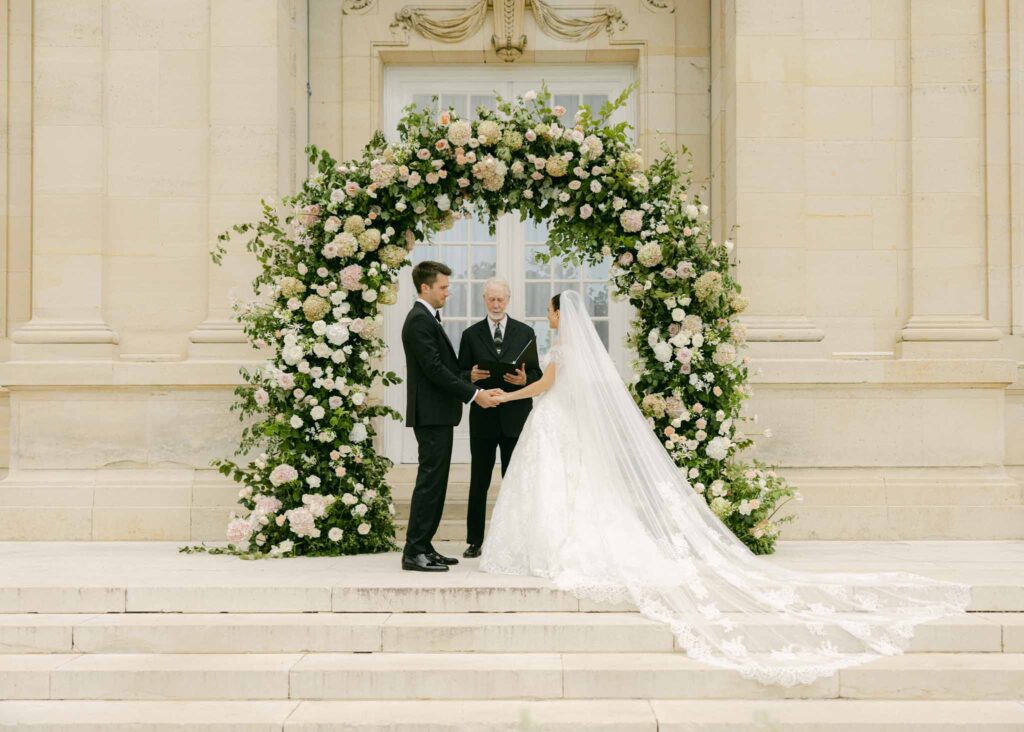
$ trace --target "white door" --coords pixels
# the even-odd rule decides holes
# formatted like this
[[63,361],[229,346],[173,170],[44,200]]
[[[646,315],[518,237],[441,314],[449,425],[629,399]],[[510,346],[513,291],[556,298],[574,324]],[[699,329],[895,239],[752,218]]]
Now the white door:
[[[418,244],[412,255],[413,263],[425,260],[442,261],[453,269],[450,295],[443,312],[444,326],[457,350],[463,330],[485,316],[481,287],[490,276],[508,280],[512,290],[508,315],[531,324],[538,336],[538,344],[542,353],[551,345],[545,313],[551,295],[571,288],[581,291],[600,334],[621,371],[625,374],[627,358],[624,343],[629,316],[627,304],[611,302],[607,286],[608,264],[579,267],[556,260],[544,265],[536,262],[533,255],[546,248],[546,225],[520,222],[514,213],[502,217],[493,236],[484,224],[473,220],[460,220],[453,229],[438,235],[432,242]],[[606,100],[615,98],[633,81],[633,70],[630,66],[589,64],[584,66],[462,67],[389,67],[385,74],[385,131],[392,140],[403,108],[410,104],[454,109],[465,118],[481,105],[493,109],[498,95],[508,98],[547,83],[556,104],[566,108],[565,120],[570,124],[580,104],[588,104],[596,111]],[[398,304],[387,309],[387,338],[391,345],[386,367],[405,377],[405,363],[400,334],[404,317],[414,300],[410,272],[404,270]],[[412,430],[390,420],[383,430],[383,453],[396,462],[416,463],[416,443]],[[461,425],[456,429],[453,462],[469,462],[468,408]],[[405,387],[389,388],[386,403],[405,414]],[[635,124],[635,109],[630,101],[612,120]]]

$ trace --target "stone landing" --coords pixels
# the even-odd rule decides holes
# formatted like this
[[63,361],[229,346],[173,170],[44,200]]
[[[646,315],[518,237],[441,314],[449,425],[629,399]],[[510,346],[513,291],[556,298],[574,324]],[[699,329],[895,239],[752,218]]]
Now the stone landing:
[[[832,678],[790,689],[762,686],[692,661],[676,649],[667,629],[626,608],[584,603],[536,578],[488,576],[467,560],[445,576],[401,573],[397,555],[254,561],[203,555],[183,555],[170,543],[36,543],[0,543],[0,730],[105,730],[288,731],[589,730],[625,731],[826,730],[1024,730],[1024,542],[783,542],[774,560],[793,568],[840,571],[906,570],[971,583],[974,597],[970,613],[919,628],[910,653],[841,672]],[[458,554],[463,545],[448,544],[441,550]]]

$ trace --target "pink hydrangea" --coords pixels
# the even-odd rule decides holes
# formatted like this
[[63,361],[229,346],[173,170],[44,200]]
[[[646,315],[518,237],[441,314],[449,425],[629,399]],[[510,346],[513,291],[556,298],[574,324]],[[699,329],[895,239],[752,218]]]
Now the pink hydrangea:
[[644,212],[640,210],[634,209],[630,209],[623,212],[620,216],[620,223],[626,232],[638,232],[642,229]]
[[351,291],[364,289],[365,285],[361,281],[363,270],[361,266],[357,264],[352,264],[342,269],[339,276],[341,285],[343,289]]

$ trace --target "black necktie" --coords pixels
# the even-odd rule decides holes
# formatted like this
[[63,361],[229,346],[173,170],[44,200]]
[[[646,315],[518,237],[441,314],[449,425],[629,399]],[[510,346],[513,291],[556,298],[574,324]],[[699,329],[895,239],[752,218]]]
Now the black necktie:
[[434,316],[437,322],[440,324],[442,324],[440,311],[435,311]]
[[502,347],[503,341],[503,336],[501,328],[501,324],[500,322],[496,324],[494,334],[494,343],[496,350],[500,352]]

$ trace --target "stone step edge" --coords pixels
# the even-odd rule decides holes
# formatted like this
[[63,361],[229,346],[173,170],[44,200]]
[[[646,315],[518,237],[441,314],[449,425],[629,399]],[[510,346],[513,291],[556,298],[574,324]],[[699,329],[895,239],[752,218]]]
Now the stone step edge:
[[[195,586],[176,586],[0,587],[0,615],[31,613],[48,614],[105,614],[155,612],[198,613],[298,613],[321,612],[355,613],[380,612],[379,607],[388,607],[390,612],[573,612],[633,612],[635,608],[623,605],[611,605],[578,599],[570,593],[543,586],[444,586],[376,585],[302,586],[270,588],[257,587]],[[1024,612],[1024,586],[979,584],[972,586],[971,612]]]
[[731,730],[742,724],[798,731],[810,724],[815,730],[826,724],[840,730],[889,728],[912,719],[932,730],[1019,730],[1024,724],[1024,705],[1014,701],[876,700],[617,700],[583,699],[540,701],[456,700],[348,701],[40,701],[0,701],[0,729],[30,730],[44,726],[73,732],[79,726],[93,729],[102,724],[105,730],[137,729],[137,725],[187,725],[195,732],[222,730],[225,719],[231,719],[233,732],[251,729],[259,731],[317,729],[321,723],[337,729],[383,732],[401,724],[404,730],[445,728],[458,729],[450,721],[456,718],[469,725],[488,724],[495,732],[521,730],[525,720],[537,725],[558,724],[563,729],[601,729],[618,732],[655,732],[659,729]]
[[325,700],[478,699],[698,699],[847,698],[871,700],[887,699],[1018,700],[1024,684],[1024,654],[927,654],[881,659],[871,664],[840,670],[833,676],[790,689],[743,680],[736,672],[716,669],[680,656],[664,664],[665,654],[592,654],[403,654],[397,657],[389,654],[211,654],[205,657],[140,654],[130,657],[107,654],[0,658],[0,689],[9,700],[208,700]]
[[[681,649],[667,627],[633,612],[615,613],[277,613],[271,614],[167,613],[53,615],[19,614],[0,616],[0,655],[94,653],[136,654],[277,653],[334,653],[357,652],[392,653],[475,653],[677,652]],[[1024,613],[972,613],[923,623],[912,641],[907,653],[1024,653]],[[249,643],[244,634],[264,629],[295,633],[287,640],[278,634],[275,644]],[[231,641],[209,646],[209,635],[232,631]],[[153,641],[154,634],[171,638],[165,649]],[[538,638],[550,646],[538,647]]]

